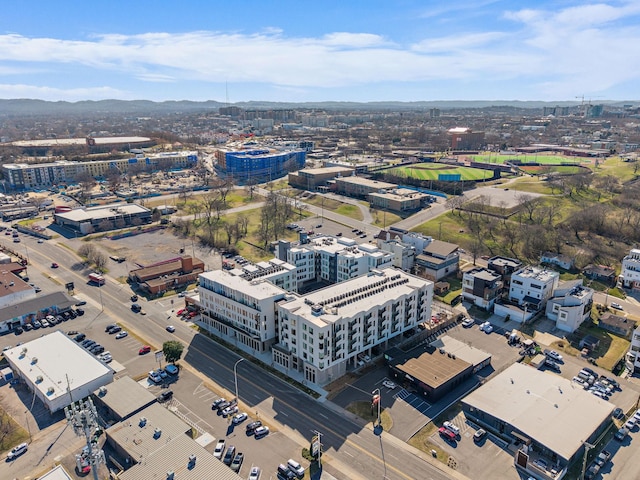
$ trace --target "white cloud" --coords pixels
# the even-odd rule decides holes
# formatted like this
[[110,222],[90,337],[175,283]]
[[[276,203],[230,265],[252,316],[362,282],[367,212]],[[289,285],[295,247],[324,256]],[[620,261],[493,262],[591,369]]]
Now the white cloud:
[[55,101],[65,100],[70,101],[77,101],[89,99],[111,99],[115,98],[122,99],[132,99],[133,97],[127,92],[109,87],[83,88],[62,89],[50,87],[21,84],[0,84],[0,98],[4,98],[8,99],[15,98],[36,98],[44,100]]

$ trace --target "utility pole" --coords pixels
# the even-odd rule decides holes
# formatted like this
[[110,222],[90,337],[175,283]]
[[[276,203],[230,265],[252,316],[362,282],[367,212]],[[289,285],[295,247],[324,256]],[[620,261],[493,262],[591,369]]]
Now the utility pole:
[[97,412],[92,401],[89,398],[84,401],[73,403],[64,409],[67,421],[73,428],[76,435],[80,436],[84,435],[87,443],[85,452],[76,455],[76,461],[79,472],[82,470],[82,460],[86,461],[91,466],[94,480],[99,480],[97,469],[98,465],[105,463],[104,453],[92,440],[96,430],[100,428],[97,419]]

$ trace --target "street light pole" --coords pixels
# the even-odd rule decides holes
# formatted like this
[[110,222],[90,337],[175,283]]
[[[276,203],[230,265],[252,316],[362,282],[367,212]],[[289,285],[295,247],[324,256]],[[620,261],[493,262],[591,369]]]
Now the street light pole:
[[233,367],[234,372],[235,386],[235,397],[237,403],[239,401],[238,390],[237,371],[237,367],[239,363],[245,360],[245,358],[240,358],[234,365],[234,369]]
[[373,405],[377,404],[377,426],[380,426],[381,423],[380,418],[380,408],[381,401],[380,390],[381,389],[377,388],[376,389],[372,391],[372,403]]

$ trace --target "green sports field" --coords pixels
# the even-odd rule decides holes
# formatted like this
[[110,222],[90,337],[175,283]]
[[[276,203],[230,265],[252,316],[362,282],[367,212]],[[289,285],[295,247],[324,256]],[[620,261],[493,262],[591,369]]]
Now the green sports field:
[[410,178],[414,178],[422,180],[438,180],[439,175],[449,175],[460,174],[463,181],[475,181],[493,178],[493,171],[464,167],[457,167],[445,164],[433,163],[419,163],[413,165],[395,168],[388,170],[387,173],[401,177]]
[[535,162],[541,164],[554,164],[558,165],[565,164],[572,164],[591,163],[591,159],[580,157],[571,157],[555,155],[508,155],[486,154],[482,154],[480,155],[470,155],[469,157],[474,161],[486,163],[504,164],[506,162],[513,160],[518,160],[523,163]]

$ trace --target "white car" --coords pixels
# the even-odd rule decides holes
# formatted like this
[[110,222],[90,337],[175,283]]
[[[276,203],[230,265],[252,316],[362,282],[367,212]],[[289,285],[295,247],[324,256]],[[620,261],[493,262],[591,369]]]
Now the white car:
[[481,323],[479,327],[480,330],[483,331],[489,326],[492,324],[488,321],[484,321],[486,322]]
[[161,376],[156,373],[155,371],[151,371],[148,375],[149,380],[150,380],[155,383],[161,383],[162,381],[162,380]]
[[623,310],[623,307],[619,304],[615,302],[612,302],[611,304],[611,308],[619,310]]
[[9,452],[7,456],[7,460],[13,460],[23,454],[28,450],[28,444],[26,443],[21,443],[15,447]]
[[551,350],[545,350],[543,353],[548,357],[558,362],[563,362],[563,358],[562,355],[555,351]]
[[456,436],[460,436],[460,429],[449,421],[446,421],[443,423],[443,427],[455,434]]
[[219,439],[216,445],[214,452],[214,457],[220,459],[221,459],[223,454],[224,454],[226,444],[225,439]]
[[490,334],[493,330],[493,326],[491,324],[484,326],[484,332],[488,334]]
[[466,319],[462,321],[461,325],[465,328],[469,328],[473,326],[475,322],[474,321],[474,320],[470,318],[466,318]]
[[247,414],[243,412],[242,412],[235,415],[234,416],[232,420],[233,424],[237,425],[247,419]]
[[394,389],[396,388],[396,384],[393,382],[389,380],[384,380],[382,383],[383,386],[390,389]]
[[175,331],[175,326],[171,325],[168,325],[166,328],[167,331],[171,333],[174,333]]
[[120,331],[115,337],[116,339],[120,339],[128,336],[128,332],[126,331]]
[[224,409],[222,413],[224,417],[227,417],[234,414],[238,412],[238,406],[236,405],[230,405]]

